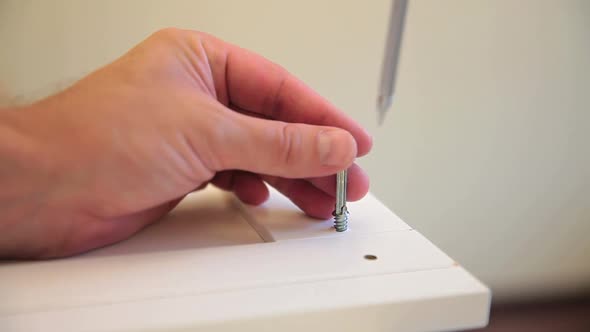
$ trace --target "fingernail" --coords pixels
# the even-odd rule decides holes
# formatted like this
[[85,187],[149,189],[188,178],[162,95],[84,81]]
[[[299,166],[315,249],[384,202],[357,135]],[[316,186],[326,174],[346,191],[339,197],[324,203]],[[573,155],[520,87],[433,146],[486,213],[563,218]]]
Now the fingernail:
[[350,154],[347,150],[348,147],[346,143],[348,139],[349,134],[341,130],[326,130],[320,132],[318,135],[318,150],[321,164],[325,166],[340,166],[348,162],[348,158]]

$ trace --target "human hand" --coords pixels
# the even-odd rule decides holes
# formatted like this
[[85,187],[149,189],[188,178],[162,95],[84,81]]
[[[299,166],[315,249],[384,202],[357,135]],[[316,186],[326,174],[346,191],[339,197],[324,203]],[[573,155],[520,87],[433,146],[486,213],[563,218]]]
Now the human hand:
[[154,34],[119,59],[84,78],[65,91],[27,107],[0,113],[0,139],[19,146],[0,150],[0,157],[8,160],[0,169],[0,179],[5,183],[0,195],[0,213],[6,217],[0,224],[0,257],[58,257],[82,252],[123,240],[167,213],[187,194],[203,187],[209,182],[223,189],[232,191],[245,203],[260,204],[269,196],[264,180],[287,196],[308,215],[320,218],[329,218],[335,203],[335,172],[349,167],[348,199],[355,200],[362,198],[368,190],[368,177],[354,162],[355,157],[369,153],[372,139],[360,126],[282,68],[252,53],[203,33],[174,29],[165,29]]

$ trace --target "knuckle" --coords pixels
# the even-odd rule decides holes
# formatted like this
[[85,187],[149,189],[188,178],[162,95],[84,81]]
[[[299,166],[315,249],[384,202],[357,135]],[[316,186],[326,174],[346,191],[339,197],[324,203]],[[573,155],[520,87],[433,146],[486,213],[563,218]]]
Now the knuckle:
[[299,148],[301,144],[301,134],[296,125],[288,123],[284,123],[279,132],[279,141],[280,157],[279,161],[283,164],[289,164],[294,163],[297,159],[297,153]]
[[174,27],[168,27],[159,30],[153,33],[151,37],[157,41],[165,43],[179,44],[183,44],[189,41],[200,41],[202,38],[202,34],[197,31],[186,30]]
[[266,98],[263,101],[262,107],[263,113],[271,118],[276,119],[281,119],[285,104],[284,92],[285,92],[284,88],[289,76],[286,71],[283,71],[279,80],[277,87],[274,92],[268,94]]
[[163,28],[157,31],[153,34],[154,37],[164,39],[175,39],[179,37],[179,36],[183,34],[181,29],[173,27],[166,27],[168,28]]

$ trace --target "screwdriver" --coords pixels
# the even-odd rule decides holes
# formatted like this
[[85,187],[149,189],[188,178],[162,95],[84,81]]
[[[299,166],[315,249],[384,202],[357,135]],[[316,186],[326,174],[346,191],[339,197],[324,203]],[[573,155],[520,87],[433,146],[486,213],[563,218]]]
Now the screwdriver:
[[[390,13],[388,30],[382,67],[381,78],[377,100],[377,120],[379,126],[383,124],[387,112],[391,107],[393,101],[398,62],[404,25],[407,8],[407,0],[393,0]],[[346,205],[347,183],[347,169],[337,173],[336,178],[336,200],[335,209],[333,213],[334,219],[334,226],[337,232],[345,232],[348,228],[349,213]]]

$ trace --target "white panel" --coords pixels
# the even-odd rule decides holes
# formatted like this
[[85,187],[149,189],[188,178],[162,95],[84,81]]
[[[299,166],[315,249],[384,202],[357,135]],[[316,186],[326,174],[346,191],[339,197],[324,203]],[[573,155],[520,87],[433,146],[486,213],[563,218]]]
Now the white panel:
[[411,230],[412,229],[370,193],[360,201],[348,203],[350,214],[348,231],[343,233],[335,232],[332,219],[324,220],[314,219],[306,216],[288,199],[270,187],[273,199],[260,206],[241,205],[245,217],[265,241],[276,241],[292,239],[319,237],[346,236],[379,232]]
[[[228,246],[178,251],[96,257],[88,257],[42,262],[3,264],[0,268],[0,295],[0,315],[12,313],[64,308],[73,306],[103,304],[144,299],[152,297],[165,297],[213,292],[298,282],[345,278],[360,276],[450,267],[454,262],[415,231],[382,233],[369,236],[358,236],[352,241],[350,237],[334,237],[238,246]],[[367,254],[377,255],[378,260],[368,261],[362,257]]]
[[122,243],[88,253],[87,256],[104,256],[124,254],[193,249],[207,247],[259,243],[263,241],[241,215],[233,202],[233,195],[210,186],[205,190],[188,195],[176,208],[160,221],[148,227]]
[[[140,302],[122,302],[106,305],[76,307],[68,310],[52,310],[30,314],[0,317],[0,326],[6,331],[22,332],[47,331],[213,331],[315,331],[321,330],[349,332],[364,331],[426,331],[457,330],[482,326],[487,323],[490,297],[487,289],[459,266],[444,269],[321,281],[312,283],[298,283],[228,292],[147,299]],[[350,300],[356,301],[354,307]]]
[[[58,331],[81,330],[96,331],[201,329],[209,331],[253,331],[268,330],[297,331],[302,328],[336,328],[343,331],[354,331],[366,327],[365,331],[378,331],[398,328],[409,331],[445,330],[485,325],[489,308],[489,291],[419,233],[411,229],[370,195],[354,205],[355,227],[345,233],[310,227],[311,222],[274,190],[264,208],[243,210],[258,228],[279,239],[275,242],[237,245],[240,241],[261,240],[236,211],[237,202],[225,194],[211,188],[198,194],[192,195],[160,223],[133,239],[93,253],[67,259],[38,262],[13,262],[0,265],[0,331]],[[220,240],[210,240],[224,232],[232,235]],[[199,220],[178,216],[185,214],[198,216]],[[236,235],[236,231],[246,231],[244,237]],[[375,260],[366,259],[364,255],[375,255]]]

